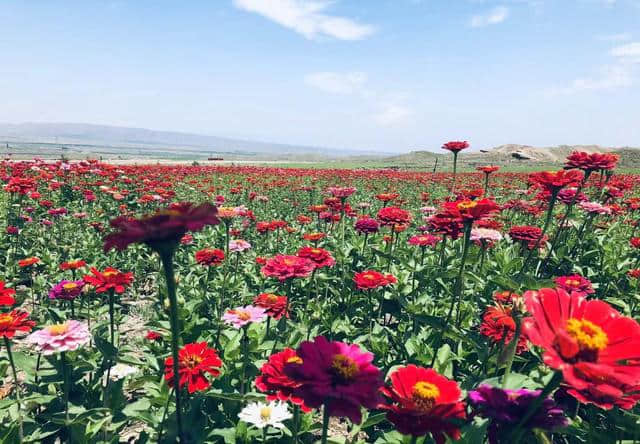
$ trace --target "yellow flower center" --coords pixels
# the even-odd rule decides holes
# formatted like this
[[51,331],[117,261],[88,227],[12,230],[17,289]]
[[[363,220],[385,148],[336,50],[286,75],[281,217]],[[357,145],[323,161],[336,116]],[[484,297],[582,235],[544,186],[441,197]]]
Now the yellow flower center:
[[0,314],[0,326],[11,324],[11,323],[13,320],[13,316],[9,314]]
[[241,320],[246,321],[250,319],[251,319],[251,315],[248,311],[244,310],[236,310],[236,316]]
[[278,296],[274,294],[268,294],[267,297],[267,301],[270,303],[276,303],[278,300]]
[[296,356],[291,356],[293,357],[288,358],[286,362],[287,364],[291,364],[293,363],[298,364],[302,364],[303,362],[303,361],[300,357]]
[[342,354],[338,354],[334,356],[331,367],[334,371],[341,379],[345,381],[349,381],[355,378],[359,371],[358,366],[354,360],[349,357]]
[[376,278],[376,276],[372,274],[365,274],[363,277],[368,280],[375,280]]
[[61,335],[67,332],[68,330],[68,326],[65,322],[61,324],[54,324],[48,327],[47,328],[48,332],[53,336],[56,336]]
[[107,271],[103,273],[103,276],[108,278],[117,275],[117,272],[115,271]]
[[202,357],[198,355],[192,354],[193,355],[188,355],[183,361],[184,363],[187,367],[192,369],[196,367],[201,363],[203,359]]
[[567,320],[566,330],[569,335],[574,338],[582,350],[598,351],[605,349],[608,344],[608,336],[599,326],[585,319],[571,318]]
[[423,411],[427,411],[431,409],[435,403],[436,399],[440,396],[440,390],[435,384],[424,381],[419,381],[412,387],[412,398],[418,408]]
[[293,259],[286,259],[283,261],[285,265],[290,266],[291,266],[295,265],[296,261]]
[[477,202],[469,200],[465,201],[463,201],[457,204],[457,208],[460,210],[470,209],[475,207],[476,205],[477,207]]
[[581,283],[577,280],[573,279],[569,279],[565,281],[565,285],[572,287],[578,287],[580,284]]
[[65,290],[69,291],[73,290],[79,286],[75,283],[71,282],[69,283],[67,283],[63,284],[64,291]]
[[266,406],[261,408],[260,413],[261,418],[263,421],[267,421],[269,420],[271,416],[272,408],[268,406]]
[[319,249],[311,249],[311,252],[314,254],[318,254],[322,251]]

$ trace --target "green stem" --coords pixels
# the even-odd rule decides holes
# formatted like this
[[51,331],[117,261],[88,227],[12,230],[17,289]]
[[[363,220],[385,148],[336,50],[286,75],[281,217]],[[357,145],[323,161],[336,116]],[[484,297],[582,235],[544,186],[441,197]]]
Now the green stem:
[[21,405],[21,401],[20,388],[17,376],[17,373],[12,353],[9,339],[4,335],[4,342],[6,347],[9,360],[12,372],[15,388],[16,398],[18,406],[19,435],[19,442],[22,443],[24,439],[23,420]]
[[63,378],[63,391],[65,411],[65,418],[66,424],[68,427],[69,417],[68,410],[69,390],[68,371],[67,367],[66,354],[65,352],[61,352],[61,356],[60,358],[62,370]]
[[166,283],[170,306],[171,345],[171,349],[173,362],[173,385],[175,389],[176,411],[176,417],[179,441],[181,443],[185,442],[183,431],[182,422],[181,400],[179,382],[179,361],[178,354],[180,331],[177,302],[175,276],[173,264],[173,254],[176,247],[170,247],[165,249],[159,250],[160,257],[162,262]]
[[323,409],[323,415],[322,432],[321,444],[326,444],[327,442],[327,438],[329,419],[328,408],[327,404],[324,404]]
[[300,425],[300,407],[297,405],[294,406],[293,417],[293,428],[292,432],[293,438],[293,444],[298,444],[299,440],[298,437]]
[[249,359],[248,334],[248,324],[243,328],[242,345],[242,349],[243,355],[241,377],[241,385],[240,392],[244,395],[246,391],[246,373]]
[[508,355],[506,363],[505,372],[503,378],[502,384],[502,388],[505,389],[508,383],[508,379],[510,375],[514,358],[516,353],[517,347],[521,332],[521,320],[519,314],[513,316],[515,323],[515,332],[511,342],[508,345]]

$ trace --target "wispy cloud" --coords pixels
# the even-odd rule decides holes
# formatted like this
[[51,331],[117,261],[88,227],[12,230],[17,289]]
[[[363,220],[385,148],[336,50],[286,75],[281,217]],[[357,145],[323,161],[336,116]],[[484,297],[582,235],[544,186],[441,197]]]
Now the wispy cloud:
[[503,6],[498,6],[487,12],[482,14],[475,15],[471,18],[470,23],[470,27],[483,27],[487,26],[501,23],[506,20],[509,14],[509,9]]
[[403,94],[395,94],[387,92],[379,92],[372,89],[367,85],[368,77],[365,72],[326,72],[309,73],[303,79],[307,85],[327,93],[339,95],[351,95],[364,102],[372,109],[372,118],[374,122],[381,126],[389,127],[400,126],[406,123],[413,114],[413,110],[406,104],[407,96]]
[[569,86],[561,88],[553,88],[547,92],[552,95],[573,94],[585,91],[607,90],[611,90],[629,87],[634,84],[636,75],[636,65],[640,64],[640,42],[634,42],[627,44],[612,48],[608,53],[614,58],[614,62],[603,67],[599,71],[599,75],[590,77],[578,78],[573,81]]
[[337,94],[351,94],[363,92],[363,87],[367,80],[366,74],[361,72],[349,72],[345,73],[329,72],[319,72],[310,74],[304,77],[305,83],[326,92]]
[[326,0],[233,0],[234,6],[243,10],[261,15],[310,39],[316,38],[320,36],[327,36],[342,40],[360,40],[374,33],[375,29],[372,25],[362,24],[349,18],[326,14],[326,10],[334,3]]

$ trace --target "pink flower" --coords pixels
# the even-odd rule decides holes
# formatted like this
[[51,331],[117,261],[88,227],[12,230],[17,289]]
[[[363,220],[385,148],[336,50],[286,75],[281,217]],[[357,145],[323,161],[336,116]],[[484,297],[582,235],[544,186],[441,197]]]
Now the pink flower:
[[75,320],[69,320],[63,323],[51,325],[30,334],[27,338],[28,342],[35,344],[36,348],[45,355],[49,355],[60,352],[72,351],[89,342],[91,336],[87,325]]
[[334,197],[341,198],[346,198],[350,196],[358,190],[354,187],[342,187],[332,186],[327,189],[328,193],[332,194]]
[[239,253],[249,249],[252,247],[250,243],[244,240],[240,239],[234,239],[236,240],[231,240],[229,243],[229,251]]
[[602,215],[609,214],[613,213],[612,212],[611,208],[603,205],[597,202],[581,202],[577,204],[581,209],[588,213],[596,213]]
[[293,390],[294,396],[302,398],[307,406],[315,408],[325,405],[330,416],[347,417],[354,423],[361,423],[361,406],[370,409],[376,408],[380,400],[379,390],[383,384],[382,373],[372,363],[374,357],[372,353],[362,351],[358,346],[335,341],[328,341],[324,336],[318,336],[312,341],[303,341],[296,351],[299,360],[286,365],[284,369],[285,373],[301,384]]
[[261,322],[267,318],[266,309],[250,305],[244,307],[240,307],[227,311],[222,318],[225,323],[232,325],[236,328],[240,328],[250,323],[257,322]]

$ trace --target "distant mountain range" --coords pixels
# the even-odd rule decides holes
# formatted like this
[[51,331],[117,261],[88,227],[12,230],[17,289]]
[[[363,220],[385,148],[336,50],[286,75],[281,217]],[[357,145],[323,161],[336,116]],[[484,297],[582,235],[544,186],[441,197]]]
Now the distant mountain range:
[[159,131],[147,129],[76,123],[34,123],[4,124],[0,123],[0,142],[61,144],[86,146],[90,145],[111,148],[133,149],[137,152],[151,150],[155,153],[159,152],[190,153],[228,153],[249,155],[254,154],[263,155],[268,154],[287,155],[310,154],[337,157],[362,154],[361,151],[261,142],[170,131]]

